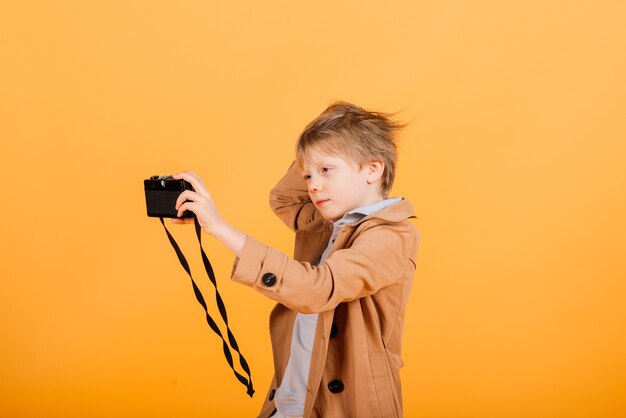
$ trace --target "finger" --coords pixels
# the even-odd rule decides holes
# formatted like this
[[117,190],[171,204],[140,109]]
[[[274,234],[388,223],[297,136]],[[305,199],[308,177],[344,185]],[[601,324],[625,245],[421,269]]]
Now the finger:
[[[187,202],[183,204],[178,208],[177,217],[180,218],[184,213],[186,210],[193,212],[197,217],[198,213],[199,207],[197,203],[193,202]],[[187,218],[182,218],[185,219],[189,219]]]
[[183,191],[177,198],[175,205],[175,209],[178,209],[180,205],[181,205],[186,201],[197,201],[201,199],[201,195],[193,191],[187,190],[188,191]]
[[192,185],[195,184],[198,188],[199,193],[203,194],[204,195],[208,195],[209,193],[207,188],[204,182],[200,176],[194,172],[190,171],[188,173],[191,179],[195,181]]
[[192,218],[172,218],[171,221],[174,224],[180,224],[178,225],[186,224],[190,224],[194,223],[194,219]]
[[188,204],[184,203],[186,204],[183,204],[177,208],[177,217],[180,218],[187,209],[188,211]]
[[178,179],[182,179],[188,181],[193,186],[194,190],[202,195],[208,196],[209,193],[201,177],[192,171],[184,171],[173,175],[173,178]]

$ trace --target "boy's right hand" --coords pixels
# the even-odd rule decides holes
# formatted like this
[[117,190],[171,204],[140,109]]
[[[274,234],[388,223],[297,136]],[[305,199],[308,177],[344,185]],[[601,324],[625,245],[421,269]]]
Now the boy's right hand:
[[[194,213],[202,229],[209,234],[214,235],[214,231],[220,227],[224,222],[220,215],[214,202],[203,181],[200,176],[192,171],[184,171],[173,175],[173,179],[182,179],[188,181],[192,186],[194,190],[185,190],[178,196],[175,207],[178,212],[179,217],[187,210]],[[180,224],[185,224],[194,223],[193,218],[173,218],[171,223]]]
[[[194,213],[202,230],[217,238],[237,256],[241,253],[245,240],[245,234],[230,225],[221,217],[211,196],[199,175],[191,171],[185,171],[172,175],[176,179],[183,179],[192,184],[194,190],[185,190],[178,197],[175,208],[178,212],[179,217],[187,210]],[[193,218],[173,218],[171,223],[178,224],[189,224],[194,223]]]

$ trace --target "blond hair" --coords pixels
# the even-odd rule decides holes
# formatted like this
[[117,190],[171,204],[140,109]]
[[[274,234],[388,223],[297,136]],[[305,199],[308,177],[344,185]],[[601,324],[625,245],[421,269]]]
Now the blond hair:
[[332,104],[315,119],[307,125],[297,140],[296,149],[297,162],[301,165],[309,150],[314,147],[324,152],[340,155],[362,168],[366,163],[373,161],[382,161],[384,165],[384,171],[381,180],[380,192],[383,198],[387,198],[394,181],[397,159],[396,133],[405,126],[395,120],[391,114],[368,111],[358,106],[345,102],[340,101]]

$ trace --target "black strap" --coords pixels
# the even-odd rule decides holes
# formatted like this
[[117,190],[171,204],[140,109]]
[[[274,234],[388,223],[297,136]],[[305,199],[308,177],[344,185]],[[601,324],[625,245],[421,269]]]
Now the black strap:
[[217,282],[211,264],[202,247],[201,240],[201,229],[197,219],[194,216],[196,234],[199,242],[203,261],[206,271],[215,288],[216,302],[222,318],[226,326],[228,339],[230,345],[238,354],[241,367],[248,374],[248,379],[235,370],[233,359],[230,349],[219,328],[208,312],[207,306],[203,296],[200,290],[193,279],[189,265],[178,245],[165,225],[163,218],[159,218],[164,227],[169,240],[175,251],[182,266],[190,277],[196,298],[205,310],[207,322],[211,329],[222,339],[224,355],[236,377],[243,385],[247,387],[247,393],[251,398],[254,393],[250,370],[247,362],[241,353],[235,338],[228,325],[227,313],[225,306],[217,288]]

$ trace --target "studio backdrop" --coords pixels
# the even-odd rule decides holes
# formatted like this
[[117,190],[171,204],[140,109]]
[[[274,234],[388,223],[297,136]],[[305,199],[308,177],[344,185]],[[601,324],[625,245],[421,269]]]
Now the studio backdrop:
[[[267,319],[274,302],[229,280],[234,256],[209,236],[202,237],[229,312],[229,322],[251,369],[257,394],[250,400],[223,358],[221,341],[213,334],[159,222],[146,216],[143,179],[189,169],[201,174],[225,219],[247,233],[291,255],[293,235],[268,209],[268,192],[293,160],[295,140],[303,127],[334,100],[350,101],[371,110],[393,112],[409,126],[401,133],[397,180],[391,194],[412,200],[422,238],[404,332],[403,398],[406,417],[441,418],[626,417],[626,268],[623,255],[626,244],[625,97],[626,3],[619,1],[340,1],[292,2],[115,1],[4,1],[0,9],[0,173],[3,184],[0,227],[0,416],[9,418],[86,417],[251,417],[258,413],[273,373]],[[192,226],[172,226],[172,231],[189,260],[212,315],[219,318]]]

